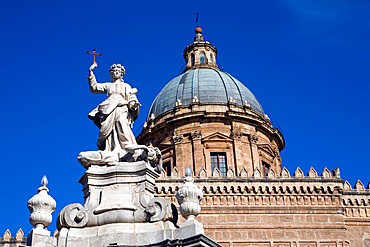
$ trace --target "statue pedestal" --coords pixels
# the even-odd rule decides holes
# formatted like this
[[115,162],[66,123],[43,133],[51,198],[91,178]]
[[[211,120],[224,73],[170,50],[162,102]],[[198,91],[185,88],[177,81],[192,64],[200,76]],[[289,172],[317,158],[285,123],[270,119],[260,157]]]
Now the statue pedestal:
[[[191,246],[220,246],[203,236],[202,224],[192,219],[182,223],[180,227],[176,226],[177,218],[177,209],[171,202],[162,198],[154,198],[155,179],[160,176],[149,163],[142,161],[136,162],[122,162],[109,166],[91,165],[79,181],[83,186],[85,202],[83,206],[77,203],[66,206],[58,216],[58,231],[54,239],[57,247],[89,247],[118,245],[119,246],[188,246],[188,243],[195,243]],[[211,245],[203,244],[203,240]],[[198,234],[199,239],[193,239]]]
[[174,225],[177,220],[177,211],[174,205],[164,199],[154,197],[155,179],[160,176],[149,164],[143,161],[138,162],[123,162],[110,166],[91,166],[85,173],[79,181],[83,186],[85,202],[84,206],[77,204],[71,204],[64,208],[58,217],[58,232],[56,236],[57,247],[89,247],[114,245],[131,246],[148,246],[154,244],[158,246],[171,246],[170,242],[180,246],[175,240],[181,240],[193,237],[198,234],[203,234],[203,228],[192,221],[187,221],[183,228]]
[[84,197],[86,201],[84,207],[92,211],[94,215],[104,215],[104,213],[117,210],[126,212],[126,219],[122,219],[117,222],[113,222],[109,219],[107,223],[143,222],[146,220],[133,217],[138,211],[143,210],[149,200],[154,197],[154,193],[155,179],[159,176],[150,165],[143,161],[137,162],[122,162],[112,166],[91,166],[82,177],[79,182],[83,185]]
[[64,227],[71,228],[78,228],[96,226],[115,223],[142,223],[150,221],[150,217],[153,216],[148,213],[150,201],[154,198],[154,193],[155,179],[160,176],[149,164],[143,161],[136,162],[122,162],[109,166],[91,165],[79,181],[83,186],[85,202],[83,206],[79,204],[73,204],[66,206],[58,216],[58,230]]

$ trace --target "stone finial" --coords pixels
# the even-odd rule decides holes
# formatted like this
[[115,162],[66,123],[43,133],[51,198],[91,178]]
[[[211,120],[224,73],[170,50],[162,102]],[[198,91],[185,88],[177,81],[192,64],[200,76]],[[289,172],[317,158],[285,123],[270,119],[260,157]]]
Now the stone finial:
[[317,173],[315,169],[311,166],[311,167],[307,174],[308,177],[315,178],[317,177]]
[[226,174],[227,177],[234,177],[235,175],[234,170],[230,167],[229,167]]
[[321,177],[328,178],[332,177],[331,176],[331,172],[325,167],[322,173],[321,172]]
[[355,189],[358,190],[364,190],[365,188],[365,187],[362,182],[358,179],[354,186]]
[[294,177],[303,178],[304,176],[304,174],[302,170],[298,167],[297,168],[294,174]]
[[178,167],[174,167],[173,171],[172,172],[171,177],[175,178],[180,177],[180,174],[177,168]]
[[187,177],[191,177],[192,175],[192,171],[190,167],[188,166],[185,171],[185,176]]
[[206,169],[203,167],[202,167],[199,172],[198,175],[200,178],[206,178],[208,176],[207,173]]
[[198,26],[195,30],[196,36],[194,37],[194,41],[197,42],[204,42],[204,37],[202,35],[202,29]]
[[347,191],[352,189],[351,185],[347,180],[344,182],[343,189]]
[[212,176],[215,177],[221,177],[221,173],[219,169],[218,168],[217,166],[216,169],[215,167],[212,173]]
[[167,173],[165,169],[163,168],[162,168],[160,176],[160,178],[165,178],[167,175]]
[[245,99],[243,104],[245,108],[246,107],[250,108],[251,107],[250,103],[246,100]]
[[183,217],[188,220],[194,219],[200,212],[201,207],[200,207],[199,203],[202,199],[203,198],[203,194],[201,190],[195,185],[194,184],[194,180],[192,177],[192,172],[190,167],[187,167],[185,173],[185,183],[182,187],[181,186],[176,194],[176,196],[177,200],[180,206],[180,212]]
[[8,241],[12,238],[11,233],[8,228],[3,235],[3,239],[4,241]]
[[336,168],[332,170],[332,173],[334,177],[339,178],[340,178],[340,169],[338,168]]
[[239,175],[241,177],[248,177],[248,173],[245,167],[243,165],[243,167]]
[[256,178],[261,178],[262,176],[262,174],[259,168],[257,167],[256,167],[253,173],[253,177]]
[[233,104],[237,103],[236,102],[234,98],[230,96],[229,99],[229,103]]
[[270,178],[275,178],[276,177],[276,173],[273,168],[270,168],[267,174],[267,177]]
[[283,167],[282,171],[281,172],[281,177],[284,178],[289,178],[290,177],[290,173],[286,167]]
[[22,241],[24,237],[24,233],[22,229],[21,228],[17,231],[16,236],[16,240],[18,241]]
[[48,183],[46,176],[44,176],[41,182],[42,186],[38,188],[38,194],[34,195],[28,202],[28,207],[31,213],[29,220],[31,224],[37,229],[41,229],[45,228],[49,226],[52,220],[52,215],[51,215],[54,211],[56,207],[56,203],[54,199],[49,195],[48,196],[49,189],[46,187]]

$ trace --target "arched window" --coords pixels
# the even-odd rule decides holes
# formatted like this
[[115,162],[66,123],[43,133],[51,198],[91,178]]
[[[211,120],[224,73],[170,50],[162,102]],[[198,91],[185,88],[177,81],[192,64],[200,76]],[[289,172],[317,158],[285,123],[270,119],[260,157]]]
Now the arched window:
[[214,60],[213,55],[210,55],[211,64],[214,65]]
[[201,53],[200,54],[200,64],[206,64],[206,60],[205,53],[203,52]]
[[194,66],[195,60],[194,54],[192,52],[191,57],[191,66]]

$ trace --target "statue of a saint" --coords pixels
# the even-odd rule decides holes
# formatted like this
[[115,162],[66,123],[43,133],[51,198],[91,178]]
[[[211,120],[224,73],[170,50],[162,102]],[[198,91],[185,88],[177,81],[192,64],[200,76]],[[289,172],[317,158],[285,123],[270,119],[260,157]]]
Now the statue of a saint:
[[125,70],[123,66],[119,64],[113,64],[109,70],[112,82],[102,83],[98,83],[93,72],[97,65],[95,62],[90,66],[88,78],[92,94],[107,94],[107,99],[97,106],[94,110],[89,113],[89,118],[93,120],[96,125],[100,128],[99,137],[97,144],[99,151],[91,151],[79,153],[79,160],[82,165],[86,167],[90,164],[102,164],[120,161],[127,153],[125,146],[129,144],[136,145],[135,137],[131,130],[132,126],[138,115],[140,103],[138,101],[136,96],[137,92],[137,88],[131,88],[131,86],[123,81]]

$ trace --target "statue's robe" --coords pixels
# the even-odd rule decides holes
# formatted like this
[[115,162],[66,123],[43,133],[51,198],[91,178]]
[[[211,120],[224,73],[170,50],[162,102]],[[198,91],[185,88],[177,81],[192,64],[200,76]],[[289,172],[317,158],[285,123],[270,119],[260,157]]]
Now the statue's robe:
[[97,83],[97,82],[94,76],[89,76],[90,89],[93,94],[107,94],[107,99],[100,104],[94,110],[89,113],[89,118],[93,120],[96,125],[100,128],[99,137],[97,144],[99,150],[113,152],[117,153],[121,158],[126,152],[124,148],[128,144],[136,144],[135,137],[131,130],[133,122],[135,121],[138,115],[138,106],[135,111],[129,108],[130,101],[138,104],[137,96],[136,98],[137,89],[133,88],[128,84],[122,81],[113,83]]

